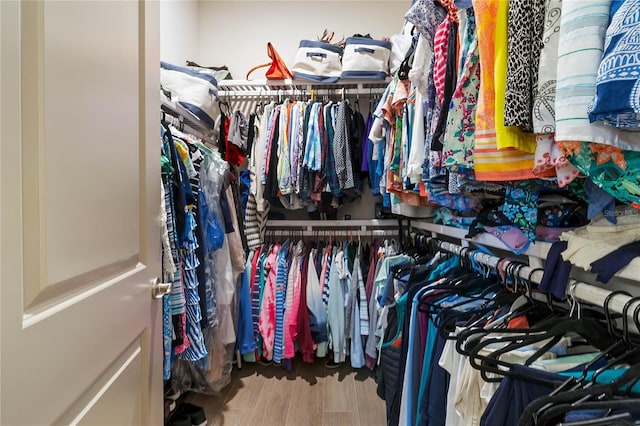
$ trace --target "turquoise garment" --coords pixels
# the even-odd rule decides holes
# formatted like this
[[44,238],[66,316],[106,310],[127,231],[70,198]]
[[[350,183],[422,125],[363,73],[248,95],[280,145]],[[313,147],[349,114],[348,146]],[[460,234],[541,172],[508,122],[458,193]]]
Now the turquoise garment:
[[445,207],[440,207],[434,211],[434,216],[433,221],[434,223],[464,229],[468,229],[476,218],[475,216],[463,216],[459,215],[456,211],[449,209]]
[[[420,380],[420,387],[418,401],[423,401],[424,395],[426,390],[429,377],[429,371],[431,364],[435,346],[438,330],[430,317],[428,324],[428,331],[425,346],[422,373]],[[419,423],[421,419],[425,419],[427,415],[426,411],[428,406],[418,403],[418,411],[416,417],[416,422],[415,426],[421,426]]]
[[[621,368],[619,369],[611,369],[604,371],[597,376],[596,383],[601,384],[605,384],[610,383],[624,374],[628,370],[625,368]],[[566,377],[571,377],[578,378],[582,376],[582,372],[581,371],[577,372],[561,372],[557,374]],[[632,392],[640,394],[640,380],[633,385]],[[594,371],[589,371],[587,374],[586,380],[589,381],[593,378]]]
[[428,281],[434,281],[443,277],[449,272],[454,269],[460,265],[460,258],[455,255],[441,263],[433,270],[429,276]]
[[[259,271],[259,280],[258,284],[259,290],[259,297],[258,312],[260,312],[264,293],[266,277],[265,276],[266,274],[264,270],[265,266],[267,262],[268,254],[271,250],[271,247],[265,247],[266,250],[264,250],[261,252],[257,267]],[[257,351],[259,357],[263,357],[263,340],[261,334],[258,329],[257,336]]]
[[411,303],[411,316],[409,320],[409,342],[407,354],[407,359],[405,364],[404,379],[408,385],[402,387],[402,397],[406,402],[407,424],[414,424],[416,416],[415,405],[418,400],[418,393],[414,394],[414,380],[413,373],[415,369],[413,365],[419,361],[416,358],[415,353],[420,351],[416,336],[420,330],[420,321],[418,318],[418,306],[420,303],[420,297],[427,288],[425,287],[416,292]]
[[640,151],[623,150],[609,145],[575,141],[577,142],[557,142],[569,162],[585,175],[590,177],[596,185],[622,202],[640,208],[640,169]]

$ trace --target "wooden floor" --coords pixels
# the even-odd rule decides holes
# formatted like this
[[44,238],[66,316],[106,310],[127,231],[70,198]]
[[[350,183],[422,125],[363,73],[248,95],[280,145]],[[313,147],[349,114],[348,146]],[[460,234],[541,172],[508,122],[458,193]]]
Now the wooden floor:
[[205,409],[209,426],[310,426],[337,425],[341,426],[362,425],[373,426],[386,424],[384,401],[376,395],[376,384],[372,374],[368,369],[354,370],[347,365],[332,369],[326,368],[320,360],[312,364],[307,364],[295,359],[292,373],[288,373],[279,366],[265,366],[254,364],[244,364],[241,370],[234,368],[232,375],[232,382],[224,388],[220,396],[192,395],[190,399],[193,404],[201,406]]

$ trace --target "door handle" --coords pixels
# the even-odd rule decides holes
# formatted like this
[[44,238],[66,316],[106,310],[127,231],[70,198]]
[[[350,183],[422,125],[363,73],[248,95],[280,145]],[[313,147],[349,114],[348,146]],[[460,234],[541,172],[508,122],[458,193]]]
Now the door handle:
[[162,283],[158,277],[157,277],[152,280],[152,297],[156,299],[161,299],[164,295],[168,295],[171,291],[172,283]]

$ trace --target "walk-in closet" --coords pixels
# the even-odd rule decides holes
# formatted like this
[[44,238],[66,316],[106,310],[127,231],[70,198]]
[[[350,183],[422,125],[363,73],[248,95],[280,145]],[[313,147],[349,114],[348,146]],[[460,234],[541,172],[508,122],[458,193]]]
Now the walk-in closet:
[[107,1],[17,1],[0,1],[0,425],[326,426],[585,426],[640,425],[640,37],[640,0],[557,0],[229,1],[217,0]]
[[[639,421],[640,211],[638,112],[638,45],[631,40],[638,23],[637,1],[472,1],[416,0],[412,2],[202,2],[165,5],[163,20],[181,23],[162,33],[163,139],[164,188],[168,236],[162,250],[174,285],[164,304],[166,417],[168,425],[179,424],[192,409],[216,425],[631,425]],[[210,97],[197,105],[198,97],[182,86],[189,77],[206,81]],[[181,181],[191,183],[193,202],[176,203],[174,188]],[[187,127],[201,129],[201,137],[188,134]],[[192,112],[185,117],[175,110],[185,106]]]

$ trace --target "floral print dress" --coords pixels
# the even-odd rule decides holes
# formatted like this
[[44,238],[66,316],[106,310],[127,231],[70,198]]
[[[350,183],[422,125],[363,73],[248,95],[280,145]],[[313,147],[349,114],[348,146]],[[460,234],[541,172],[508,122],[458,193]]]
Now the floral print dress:
[[461,173],[469,177],[473,177],[473,158],[475,127],[475,119],[477,100],[480,87],[480,67],[474,9],[467,9],[466,27],[464,33],[465,37],[461,41],[461,51],[468,52],[466,56],[460,77],[451,102],[443,145],[443,156],[444,166],[451,171]]

